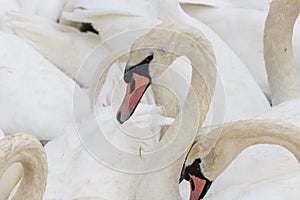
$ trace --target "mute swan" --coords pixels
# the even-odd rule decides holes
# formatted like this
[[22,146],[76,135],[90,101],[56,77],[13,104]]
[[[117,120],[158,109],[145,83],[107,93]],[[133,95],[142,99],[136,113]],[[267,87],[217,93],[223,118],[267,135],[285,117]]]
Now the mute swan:
[[[21,39],[14,35],[0,31],[0,46],[5,47],[0,49],[0,84],[1,88],[0,93],[0,126],[6,134],[11,134],[20,131],[29,132],[42,140],[49,140],[60,134],[65,124],[73,121],[72,106],[73,92],[74,88],[78,87],[70,78],[66,76],[47,61],[41,55],[28,45]],[[77,93],[84,101],[88,97],[83,93]]]
[[[257,145],[243,151],[215,181],[205,199],[219,199],[222,195],[224,199],[251,199],[251,197],[257,199],[266,199],[262,197],[268,197],[275,200],[276,198],[283,199],[287,197],[287,196],[291,198],[293,194],[297,193],[297,188],[293,189],[293,183],[297,181],[298,177],[292,180],[296,180],[291,182],[286,177],[293,173],[297,174],[299,170],[299,164],[295,162],[295,159],[293,155],[284,149],[275,146],[265,145]],[[263,114],[254,120],[262,120],[261,123],[265,120],[281,122],[295,127],[300,128],[300,119],[299,110],[297,106],[299,103],[299,98],[279,105],[273,108],[269,111]],[[284,185],[279,191],[281,191],[280,196],[278,193],[273,193],[272,185],[276,188],[275,184]],[[202,134],[206,132],[209,136],[210,131],[203,131],[198,139],[199,140],[204,137]],[[263,186],[266,190],[261,193],[255,193],[256,189],[261,191]],[[181,187],[187,190],[185,192],[189,190],[183,181]],[[193,158],[193,153],[190,153],[189,157]],[[204,151],[206,152],[200,154],[206,154],[209,150]],[[278,180],[282,180],[282,182],[278,182]],[[275,198],[275,194],[278,196]]]
[[[212,31],[208,27],[187,15],[179,6],[178,2],[170,1],[166,1],[163,5],[155,1],[151,2],[141,1],[119,1],[114,5],[114,9],[110,9],[109,5],[105,3],[95,3],[96,1],[88,0],[90,1],[75,1],[75,10],[72,12],[66,12],[62,15],[70,20],[88,23],[92,23],[99,31],[100,36],[104,39],[120,33],[120,30],[131,31],[123,26],[130,22],[130,18],[136,18],[137,15],[142,18],[149,17],[147,21],[142,21],[144,27],[149,27],[158,22],[157,18],[163,21],[172,21],[184,24],[189,24],[204,32],[204,33],[213,44],[215,49],[218,66],[218,71],[220,76],[217,80],[217,88],[211,109],[208,115],[208,119],[205,125],[220,124],[224,121],[231,121],[252,118],[269,109],[269,104],[262,92],[241,61],[223,41]],[[74,36],[70,39],[71,34],[63,33],[60,30],[64,27],[58,28],[58,25],[49,25],[31,17],[18,17],[12,17],[15,30],[17,34],[24,38],[46,57],[64,71],[69,66],[69,61],[62,59],[60,51],[53,52],[51,46],[46,42],[50,36],[58,48],[64,51],[67,47],[72,46],[76,43],[69,43],[74,39],[79,42],[79,37]],[[136,35],[130,38],[108,47],[111,53],[116,51],[121,47],[129,48],[131,44],[138,36]],[[76,48],[68,50],[74,55],[83,55],[81,49]],[[85,87],[88,79],[82,80],[74,79]],[[112,23],[116,25],[121,24],[116,29],[112,29],[107,25]],[[133,9],[130,9],[130,16],[126,9],[130,4]],[[90,43],[87,41],[83,49],[88,49]],[[80,36],[84,42],[90,36],[86,35],[86,37]],[[75,56],[73,56],[77,63],[83,63]],[[31,34],[33,29],[39,34]],[[154,21],[148,24],[148,21],[154,18]],[[138,28],[139,23],[134,26]],[[71,66],[75,69],[79,68]],[[71,73],[76,74],[76,72]]]
[[[162,23],[134,43],[131,49],[131,54],[124,73],[124,80],[128,85],[124,100],[116,117],[120,123],[124,123],[131,115],[140,97],[147,88],[146,85],[151,84],[151,79],[155,79],[161,73],[157,71],[156,63],[162,64],[167,67],[177,55],[184,55],[188,57],[193,64],[191,87],[194,89],[196,99],[194,99],[190,89],[183,105],[182,112],[176,116],[174,123],[169,128],[160,142],[162,146],[168,144],[169,137],[175,132],[178,126],[179,120],[182,117],[176,140],[177,145],[176,148],[182,148],[177,142],[182,142],[182,139],[186,137],[193,139],[195,131],[200,127],[205,119],[210,102],[210,96],[209,91],[214,91],[215,73],[215,64],[212,50],[208,42],[197,29],[186,26],[177,26],[173,24]],[[180,158],[160,170],[136,177],[132,184],[129,199],[181,199],[179,192],[178,183],[179,175],[187,149],[184,147],[185,153]],[[159,162],[159,158],[153,158],[152,162]],[[166,48],[166,52],[162,54],[161,47]],[[142,155],[141,159],[147,160],[147,155]],[[198,43],[192,44],[190,38]],[[176,45],[173,45],[172,41],[177,41]],[[164,96],[156,96],[156,98],[164,98]],[[198,112],[201,112],[200,116],[196,116]],[[169,105],[169,101],[164,103]],[[168,32],[172,30],[177,32]],[[194,48],[186,48],[191,46]],[[174,172],[178,172],[177,176]],[[196,110],[198,106],[199,111]],[[128,90],[131,90],[130,94]]]
[[[185,169],[182,178],[189,180],[194,187],[191,191],[191,199],[203,198],[211,181],[214,181],[245,148],[258,144],[273,144],[280,145],[292,152],[299,162],[300,156],[297,150],[299,147],[299,133],[300,129],[290,124],[274,120],[246,120],[226,124],[222,127],[217,128],[210,132],[206,137],[195,144],[192,148],[185,164]],[[221,192],[224,190],[215,193],[211,192],[208,196],[208,199],[217,199],[220,195],[225,199],[231,199],[235,197],[241,199],[246,199],[241,191],[233,190],[233,192]],[[296,190],[292,187],[286,187],[284,193],[274,193],[281,196],[279,199],[291,197],[288,191],[299,195],[299,190]],[[274,197],[270,189],[269,194],[264,195]],[[203,186],[206,190],[202,192]],[[260,197],[258,193],[255,198]],[[274,167],[276,166],[269,165],[269,167]],[[266,173],[270,175],[270,171]],[[239,187],[237,184],[235,188]],[[256,183],[252,183],[253,186]],[[262,178],[261,180],[266,180]],[[204,187],[208,184],[206,188]]]
[[261,115],[260,118],[276,119],[291,123],[296,126],[300,127],[300,112],[299,108],[300,100],[300,83],[299,79],[300,75],[295,66],[292,43],[293,29],[295,21],[299,14],[300,10],[300,0],[294,0],[289,1],[283,0],[274,0],[270,5],[269,13],[266,21],[264,37],[264,56],[266,64],[265,66],[268,74],[268,79],[271,91],[272,103],[274,107],[269,111]]
[[[46,187],[47,169],[47,160],[45,151],[40,142],[35,138],[31,136],[24,134],[15,134],[6,137],[0,140],[0,177],[5,178],[15,178],[14,176],[10,177],[1,177],[6,171],[9,167],[16,163],[21,163],[24,170],[23,178],[13,198],[14,199],[42,199]],[[0,195],[1,199],[7,199],[10,193],[13,188],[7,188],[7,187],[16,185],[10,185],[9,179],[8,184],[1,188],[1,193]],[[15,170],[21,170],[19,168],[15,168]],[[15,173],[20,173],[17,171],[15,171]]]
[[[45,194],[45,199],[51,199],[56,198],[85,199],[84,197],[92,196],[96,199],[121,199],[127,195],[130,185],[130,181],[134,176],[114,170],[99,162],[87,152],[86,148],[79,139],[75,124],[69,124],[64,130],[62,134],[53,140],[46,144],[45,148],[48,156],[49,168],[48,183]],[[133,141],[129,140],[115,123],[115,116],[112,111],[112,91],[119,86],[121,90],[125,89],[125,85],[121,85],[117,84],[122,76],[122,72],[120,68],[126,65],[122,62],[120,63],[116,62],[110,68],[99,94],[96,104],[96,110],[97,120],[101,122],[104,126],[102,128],[110,142],[118,147],[131,152],[138,152],[141,150],[146,152],[156,147],[159,138],[155,138],[148,140]],[[160,131],[162,125],[168,125],[173,122],[171,119],[161,116],[162,111],[161,107],[153,105],[152,94],[148,91],[141,104],[132,118],[126,125],[127,130],[140,126],[143,133],[151,134]],[[89,133],[89,118],[85,118],[79,126],[83,127]]]
[[[65,129],[65,134],[55,139],[47,144],[46,148],[49,158],[49,173],[48,186],[45,194],[45,198],[61,198],[65,197],[72,198],[79,198],[92,195],[104,199],[122,199],[127,196],[132,182],[137,176],[132,174],[122,173],[106,166],[92,158],[85,149],[89,147],[82,145],[76,136],[76,127],[70,126]],[[214,67],[214,59],[209,44],[198,31],[191,28],[183,28],[186,34],[192,35],[190,36],[198,39],[199,46],[192,50],[178,46],[178,49],[171,49],[175,47],[168,48],[169,41],[163,41],[168,45],[164,45],[167,50],[165,56],[161,57],[161,61],[167,61],[166,67],[177,57],[174,55],[170,55],[168,52],[184,50],[189,50],[185,53],[183,52],[179,55],[190,55],[189,59],[196,60],[197,64],[203,66],[203,69],[196,68],[206,75],[207,80],[210,85],[206,86],[198,75],[194,73],[193,78],[192,85],[196,85],[197,94],[197,98],[203,99],[201,106],[203,111],[203,116],[201,116],[201,121],[205,119],[205,112],[207,112],[210,101],[210,94],[207,90],[213,90],[215,72]],[[190,130],[191,136],[187,136],[192,140],[198,128],[197,124],[200,117],[198,115],[198,119],[193,119],[194,125],[181,129],[181,137],[187,137],[183,132]],[[195,110],[193,101],[197,101],[193,97],[191,93],[187,96],[191,101],[185,103],[185,107],[188,108],[188,112],[195,112]],[[161,37],[161,35],[159,31],[152,30],[145,38]],[[93,128],[89,127],[88,120],[83,120],[79,126],[86,126],[86,136]],[[163,24],[160,28],[172,28],[177,31],[183,30],[168,24]],[[140,52],[138,59],[143,59],[145,52]],[[206,55],[197,58],[193,57],[196,53]],[[182,36],[172,31],[174,38]],[[170,137],[170,131],[168,130],[164,137]],[[132,122],[132,119],[123,124],[122,127]],[[137,108],[136,112],[143,107],[142,104]],[[184,157],[182,155],[181,162],[180,171]],[[137,55],[133,55],[130,61],[134,61],[133,58]],[[176,129],[176,126],[171,126],[171,129]],[[186,116],[186,111],[181,115]],[[79,174],[75,179],[74,174]],[[121,162],[125,158],[119,158]],[[168,140],[164,139],[165,145]],[[191,116],[185,118],[187,121]],[[145,40],[140,44],[145,44]],[[156,57],[159,52],[155,52]],[[178,191],[178,181],[176,185]],[[93,138],[92,141],[98,141]],[[139,41],[134,44],[138,45]],[[111,124],[115,125],[112,120]],[[142,157],[145,155],[141,152]],[[79,164],[80,163],[85,163],[85,165]],[[108,75],[112,74],[108,71]],[[82,169],[85,173],[81,173]],[[197,117],[197,114],[192,117]],[[182,45],[187,44],[183,42]],[[187,148],[181,147],[185,150]],[[73,187],[66,187],[71,185]]]
[[[185,11],[192,16],[202,21],[222,37],[226,42],[245,63],[249,70],[265,93],[266,95],[270,95],[269,85],[267,81],[267,74],[265,69],[263,66],[265,65],[263,55],[262,57],[263,47],[263,42],[262,44],[264,25],[268,12],[269,4],[272,0],[254,1],[248,1],[214,0],[210,1],[200,0],[184,0],[182,6]],[[300,45],[300,20],[297,20],[294,29],[293,46],[296,53],[300,52],[299,43]],[[296,66],[300,66],[300,58],[295,57]]]
[[274,0],[271,4],[265,26],[264,39],[264,54],[269,83],[271,91],[272,103],[273,106],[280,104],[280,103],[300,97],[300,75],[295,66],[292,42],[294,24],[300,12],[300,0],[294,0],[289,1],[281,0]]

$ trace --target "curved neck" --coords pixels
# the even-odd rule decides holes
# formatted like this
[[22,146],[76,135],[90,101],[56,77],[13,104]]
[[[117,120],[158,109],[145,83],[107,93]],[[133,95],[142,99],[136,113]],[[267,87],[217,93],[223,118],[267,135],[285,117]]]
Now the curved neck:
[[268,76],[268,80],[271,91],[272,100],[272,104],[275,105],[279,104],[285,101],[291,100],[300,97],[300,77],[296,70],[293,52],[292,42],[293,28],[300,11],[300,0],[274,0],[270,6],[269,13],[265,23],[264,40],[264,55],[266,68]]
[[[172,49],[168,49],[172,54],[169,59],[161,61],[160,64],[167,66],[171,65],[175,58],[181,56],[186,56],[190,60],[192,67],[191,87],[186,98],[185,103],[182,108],[182,111],[189,112],[189,116],[190,115],[195,112],[195,107],[201,112],[201,116],[200,125],[202,125],[202,122],[205,118],[210,104],[211,98],[214,92],[216,79],[216,61],[211,44],[202,33],[197,29],[191,26],[187,25],[180,25],[173,23],[164,22],[154,28],[155,35],[159,35],[160,31],[166,31],[170,32],[169,37],[170,43],[176,43]],[[169,102],[166,103],[166,100],[163,95],[155,95],[155,100],[162,103],[163,105],[163,101],[168,107]],[[192,95],[196,95],[197,102],[195,105],[191,105],[190,101]],[[190,124],[189,117],[182,119],[188,124]],[[192,107],[194,108],[188,111],[188,107]]]
[[[172,143],[178,142],[178,145],[173,145],[165,148],[174,148],[174,152],[179,150],[175,148],[182,148],[182,144],[180,142],[189,138],[190,143],[192,143],[200,126],[201,127],[204,120],[210,104],[211,96],[214,90],[216,73],[215,60],[212,49],[209,43],[199,31],[191,27],[183,27],[171,26],[177,33],[174,37],[174,41],[180,41],[180,44],[172,51],[177,55],[184,55],[189,58],[193,66],[192,73],[191,87],[189,89],[188,94],[181,111],[176,117],[174,122],[169,128],[159,144],[163,147]],[[181,170],[188,150],[191,144],[187,144],[183,149],[181,157],[171,164],[162,169],[149,174],[139,176],[133,184],[134,191],[130,191],[131,195],[129,199],[154,199],[159,197],[161,199],[181,199],[179,192],[179,179]],[[177,133],[176,141],[170,141],[172,136]],[[182,38],[177,38],[175,37],[184,37]]]
[[258,144],[272,144],[281,146],[292,152],[300,163],[300,153],[299,149],[300,145],[300,129],[289,124],[270,120],[246,120],[244,121],[239,121],[227,124],[210,132],[207,137],[217,138],[214,145],[208,153],[202,160],[201,164],[200,164],[204,174],[208,179],[213,180],[224,171],[233,160],[246,148]]
[[1,187],[0,199],[9,199],[10,195],[11,197],[14,190],[18,185],[23,176],[23,168],[21,164],[19,163],[15,163],[6,170],[0,179],[0,189]]
[[44,149],[40,143],[37,139],[31,136],[23,134],[16,134],[14,135],[8,136],[0,141],[0,178],[4,174],[7,169],[15,163],[20,163],[23,167],[24,171],[24,175],[19,187],[13,199],[42,199],[46,187],[47,173],[47,164],[46,153]]

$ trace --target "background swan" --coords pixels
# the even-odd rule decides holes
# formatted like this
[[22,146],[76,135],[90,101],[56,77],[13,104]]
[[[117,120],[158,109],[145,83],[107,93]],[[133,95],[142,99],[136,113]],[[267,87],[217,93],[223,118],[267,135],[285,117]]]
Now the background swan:
[[47,59],[82,87],[88,88],[89,79],[87,76],[86,80],[78,80],[77,73],[79,72],[81,65],[89,54],[101,41],[100,37],[94,34],[88,33],[82,33],[76,28],[59,24],[55,22],[49,22],[46,18],[34,15],[18,13],[10,13],[9,16],[14,26],[19,28],[13,28],[13,30],[35,48]]
[[[284,122],[269,120],[247,120],[227,124],[223,127],[216,129],[209,133],[205,139],[199,141],[192,149],[187,160],[188,166],[195,162],[195,157],[201,158],[200,167],[204,176],[210,180],[215,180],[210,190],[207,195],[207,199],[216,199],[221,196],[225,199],[239,198],[240,199],[251,199],[249,198],[264,199],[266,196],[279,199],[290,197],[295,199],[298,189],[292,186],[297,179],[290,181],[289,178],[291,173],[298,174],[299,169],[299,162],[295,162],[294,156],[299,159],[298,150],[298,143],[296,142],[299,138],[299,128]],[[251,158],[244,157],[247,153],[239,156],[240,158],[232,162],[238,154],[246,148],[252,145],[265,143],[282,145],[294,154],[294,155],[284,153],[290,158],[282,159],[272,158],[273,162],[261,155],[257,154],[259,148],[248,148],[248,157],[250,151],[256,150],[256,155]],[[283,181],[283,187],[280,191],[282,192],[273,193],[271,187],[262,185],[266,182],[275,185],[276,180],[278,185],[282,185],[279,180]],[[247,186],[252,188],[263,187],[266,189],[261,197],[260,193],[248,192],[245,190]],[[249,172],[242,174],[243,168]],[[192,175],[193,171],[185,171]],[[265,163],[263,159],[269,160]],[[265,165],[260,167],[260,163]],[[225,175],[220,175],[223,171]],[[260,160],[263,162],[255,162]]]
[[[13,198],[14,199],[20,199],[24,198],[29,199],[42,199],[46,187],[47,171],[47,160],[45,151],[41,144],[35,137],[24,134],[13,134],[15,135],[8,136],[0,140],[0,177],[9,179],[10,178],[15,178],[14,176],[10,177],[6,176],[2,177],[3,174],[5,174],[7,169],[11,166],[16,163],[21,163],[24,170],[23,178]],[[1,192],[1,199],[6,199],[13,188],[8,188],[8,193],[2,187]],[[23,169],[17,168],[13,168],[16,170],[22,170]],[[20,171],[15,171],[16,175]],[[6,188],[10,184],[4,185]]]
[[[291,186],[298,180],[297,176],[299,169],[299,163],[295,159],[294,155],[287,151],[287,150],[277,146],[267,145],[257,145],[252,147],[251,147],[244,150],[213,183],[205,199],[217,199],[223,196],[229,199],[235,198],[246,199],[252,198],[263,199],[267,196],[270,198],[295,198],[293,194],[297,193],[298,189]],[[263,120],[270,120],[286,124],[289,126],[300,127],[300,114],[298,107],[296,106],[299,101],[298,99],[284,103],[273,108],[256,119]],[[278,197],[274,197],[279,193],[273,193],[273,188],[271,191],[272,186],[277,187],[282,184],[284,185],[280,190]],[[296,178],[290,181],[288,177],[294,173]],[[262,195],[259,194],[256,190],[262,191]],[[183,189],[188,186],[182,185]],[[261,188],[266,188],[263,192]],[[209,131],[208,131],[208,138],[210,133]]]
[[268,77],[268,81],[271,89],[272,105],[277,105],[283,102],[300,97],[300,74],[297,70],[294,58],[294,50],[292,44],[293,34],[295,23],[299,15],[300,9],[300,0],[287,1],[281,0],[276,0],[271,3],[268,16],[266,20],[264,36],[264,55]]
[[[0,107],[2,111],[0,117],[0,123],[3,131],[7,134],[11,134],[20,131],[29,132],[34,135],[43,140],[48,140],[60,134],[66,123],[70,123],[73,119],[72,108],[73,89],[78,87],[72,80],[57,69],[46,60],[37,52],[18,37],[14,35],[0,31],[0,42],[1,46],[6,48],[1,48],[0,59],[1,66],[0,73],[0,84],[2,89],[0,91]],[[79,98],[83,99],[87,98],[83,92]],[[19,51],[23,52],[20,55]]]

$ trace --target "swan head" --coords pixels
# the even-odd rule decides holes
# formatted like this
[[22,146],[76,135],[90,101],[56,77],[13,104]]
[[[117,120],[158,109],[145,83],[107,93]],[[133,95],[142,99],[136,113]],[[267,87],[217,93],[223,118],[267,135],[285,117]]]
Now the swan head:
[[205,171],[202,169],[203,161],[201,160],[202,154],[206,154],[203,152],[206,147],[203,141],[197,141],[192,147],[186,159],[185,163],[181,172],[180,181],[181,183],[184,179],[190,183],[190,199],[193,200],[199,200],[204,198],[208,191],[212,183],[212,179],[211,181],[205,174]]
[[126,65],[124,72],[124,81],[127,85],[126,92],[125,96],[117,114],[117,119],[121,124],[130,118],[148,87],[150,86],[154,77],[157,77],[162,74],[162,72],[179,56],[172,52],[178,47],[175,41],[178,34],[174,34],[171,30],[162,31],[162,28],[156,27],[148,33],[135,41],[131,48],[129,59]]
[[205,177],[201,169],[200,163],[202,162],[200,158],[196,158],[193,163],[183,168],[180,179],[180,183],[183,180],[189,181],[190,185],[190,199],[193,200],[198,200],[203,199],[210,187],[212,183],[209,179]]

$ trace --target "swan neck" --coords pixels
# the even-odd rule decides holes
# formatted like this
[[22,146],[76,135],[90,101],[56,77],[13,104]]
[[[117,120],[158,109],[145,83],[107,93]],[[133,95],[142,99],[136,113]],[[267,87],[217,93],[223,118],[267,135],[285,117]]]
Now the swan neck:
[[22,165],[24,172],[23,178],[17,191],[13,198],[14,200],[21,199],[35,199],[37,200],[42,199],[46,186],[47,172],[47,164],[46,153],[44,149],[38,140],[34,137],[23,134],[17,134],[8,136],[0,141],[0,178],[7,169],[15,163],[19,163]]
[[300,0],[274,0],[271,4],[265,25],[264,38],[264,54],[266,70],[268,75],[268,80],[271,92],[272,100],[272,104],[275,105],[279,104],[285,101],[291,100],[300,97],[300,83],[299,81],[300,77],[296,69],[294,59],[292,42],[293,34],[293,29],[300,10]]
[[225,170],[228,166],[245,148],[258,144],[268,144],[279,145],[285,148],[294,154],[294,155],[300,163],[300,154],[299,150],[300,138],[300,129],[289,124],[277,121],[267,120],[246,120],[244,121],[240,121],[227,124],[210,132],[208,137],[213,137],[218,138],[216,142],[208,154],[202,159],[201,168],[204,174],[208,179],[213,180]]
[[216,77],[215,58],[213,54],[211,45],[207,40],[199,39],[199,37],[206,38],[201,34],[190,40],[186,41],[184,47],[179,48],[178,51],[179,55],[184,55],[190,59],[192,66],[192,72],[191,83],[193,91],[190,91],[195,93],[197,100],[198,110],[201,112],[199,126],[200,129],[206,117],[215,87]]
[[[153,34],[159,35],[161,28],[169,30],[174,30],[169,35],[172,39],[174,49],[170,50],[172,55],[185,56],[190,59],[193,68],[191,84],[186,98],[180,111],[177,115],[173,123],[169,128],[161,140],[158,147],[167,148],[174,160],[170,165],[165,167],[150,174],[140,176],[133,184],[136,191],[131,192],[132,196],[130,199],[181,199],[179,192],[179,183],[180,175],[185,159],[187,153],[198,131],[199,127],[201,127],[209,108],[211,97],[215,84],[216,71],[215,60],[211,45],[203,35],[196,29],[189,26],[178,26],[174,24],[167,23],[163,23],[154,30]],[[168,67],[173,61],[172,59],[168,59],[167,63],[162,63]],[[156,100],[163,101],[167,100],[160,96],[156,96]]]

